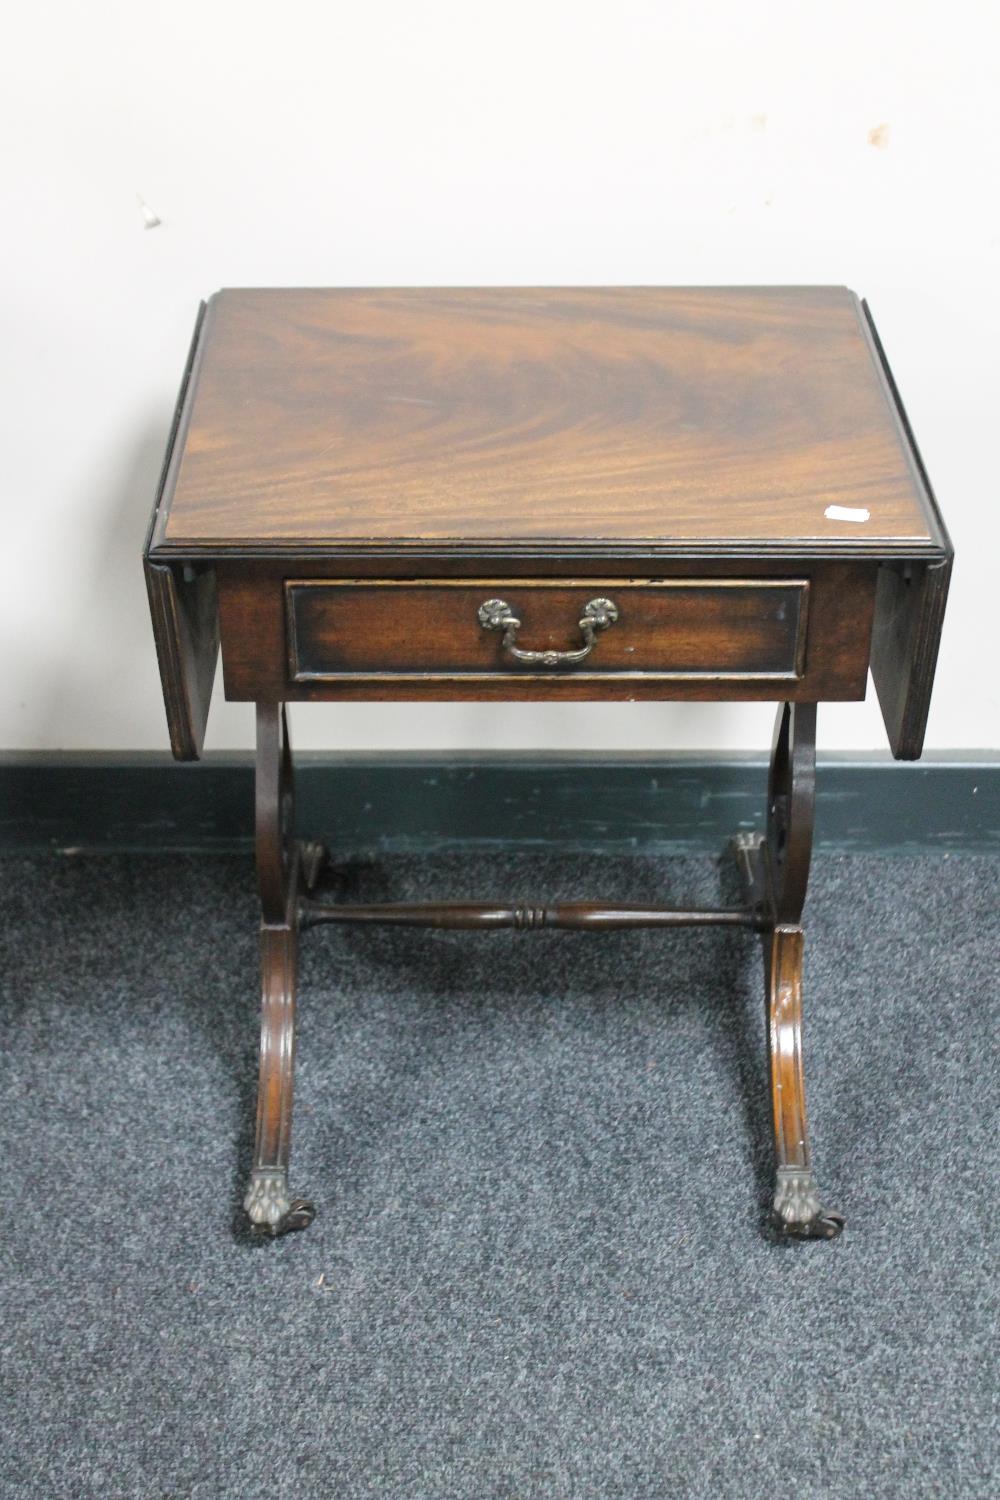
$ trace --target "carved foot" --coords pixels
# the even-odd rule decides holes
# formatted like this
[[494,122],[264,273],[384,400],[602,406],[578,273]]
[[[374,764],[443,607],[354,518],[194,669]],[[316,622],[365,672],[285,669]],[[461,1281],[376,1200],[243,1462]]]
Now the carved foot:
[[244,1200],[244,1207],[255,1229],[272,1237],[308,1228],[314,1220],[315,1210],[310,1200],[289,1198],[286,1172],[282,1169],[255,1169],[251,1174],[250,1184]]
[[773,1229],[782,1237],[797,1239],[835,1239],[841,1232],[846,1221],[839,1213],[823,1210],[815,1180],[810,1169],[779,1167],[771,1219]]

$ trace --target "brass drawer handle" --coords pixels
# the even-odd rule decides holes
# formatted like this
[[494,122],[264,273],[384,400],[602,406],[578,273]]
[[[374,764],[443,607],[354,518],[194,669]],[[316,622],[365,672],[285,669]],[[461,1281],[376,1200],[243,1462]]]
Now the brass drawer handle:
[[500,598],[483,601],[478,610],[479,623],[486,630],[504,630],[502,647],[519,662],[545,667],[552,667],[575,664],[585,659],[593,649],[597,632],[609,627],[617,621],[619,612],[614,602],[609,599],[599,597],[588,602],[578,624],[584,639],[584,645],[577,650],[561,651],[530,651],[516,646],[516,638],[522,622],[513,613],[509,604]]

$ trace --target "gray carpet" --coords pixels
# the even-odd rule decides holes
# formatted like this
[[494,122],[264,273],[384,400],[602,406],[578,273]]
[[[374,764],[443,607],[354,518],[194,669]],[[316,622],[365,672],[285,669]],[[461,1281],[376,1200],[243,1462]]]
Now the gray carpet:
[[[4,965],[1,1495],[43,1497],[485,1497],[996,1496],[1000,1491],[998,1407],[998,861],[982,858],[817,857],[807,915],[807,1064],[816,1162],[827,1202],[849,1218],[839,1242],[782,1247],[761,1233],[770,1165],[758,946],[748,933],[458,934],[323,929],[304,938],[293,1190],[314,1195],[320,1215],[308,1233],[261,1245],[247,1236],[237,1207],[251,1147],[257,994],[254,890],[247,862],[224,858],[8,860],[1,866],[0,941]],[[340,873],[344,894],[715,900],[727,878],[713,859],[601,861],[489,856],[358,865]]]

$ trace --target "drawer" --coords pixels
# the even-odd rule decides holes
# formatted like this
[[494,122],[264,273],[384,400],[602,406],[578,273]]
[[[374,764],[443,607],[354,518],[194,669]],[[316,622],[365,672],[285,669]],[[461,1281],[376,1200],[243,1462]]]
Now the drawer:
[[556,580],[510,578],[412,581],[386,580],[293,579],[284,581],[287,670],[291,683],[308,684],[363,678],[391,682],[573,677],[593,681],[621,679],[739,681],[799,681],[804,670],[810,587],[808,580],[779,578]]

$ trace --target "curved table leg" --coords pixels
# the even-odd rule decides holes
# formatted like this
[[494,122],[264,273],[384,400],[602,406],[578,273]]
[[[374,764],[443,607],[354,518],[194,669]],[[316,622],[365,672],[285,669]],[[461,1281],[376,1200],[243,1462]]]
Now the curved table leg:
[[284,709],[275,704],[257,704],[256,810],[257,814],[256,856],[262,913],[260,936],[262,999],[259,1083],[254,1161],[244,1205],[253,1227],[272,1236],[308,1227],[314,1219],[314,1206],[306,1199],[291,1199],[288,1186],[294,1079],[295,1016],[298,945],[297,889],[302,861],[299,848],[292,839],[293,798],[291,756]]
[[769,780],[766,840],[756,836],[739,836],[734,843],[759,914],[764,947],[769,1066],[775,1145],[776,1179],[771,1222],[778,1234],[792,1239],[835,1238],[845,1225],[842,1216],[823,1209],[811,1165],[806,1109],[802,1041],[802,975],[804,934],[800,924],[811,859],[815,796],[815,704],[784,704],[778,711]]
[[808,1136],[802,1046],[802,971],[804,934],[800,926],[779,925],[770,933],[770,948],[766,955],[767,1009],[770,1076],[776,1159],[776,1185],[772,1211],[773,1226],[780,1234],[797,1238],[835,1238],[845,1226],[841,1215],[823,1210],[812,1169]]

